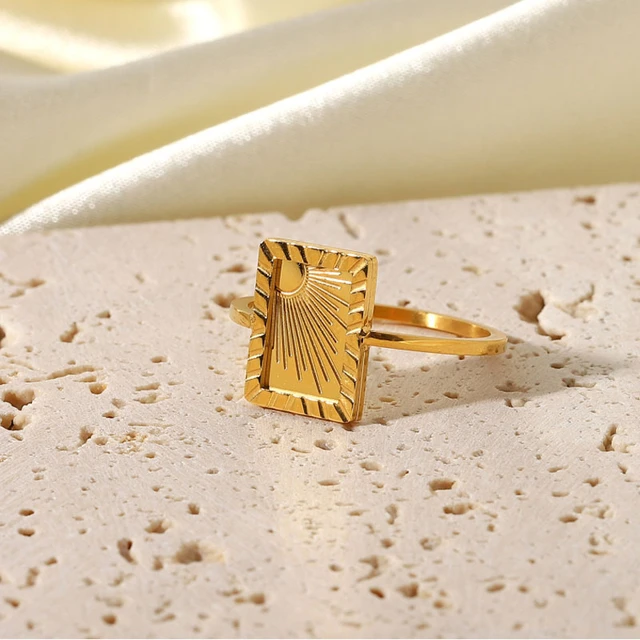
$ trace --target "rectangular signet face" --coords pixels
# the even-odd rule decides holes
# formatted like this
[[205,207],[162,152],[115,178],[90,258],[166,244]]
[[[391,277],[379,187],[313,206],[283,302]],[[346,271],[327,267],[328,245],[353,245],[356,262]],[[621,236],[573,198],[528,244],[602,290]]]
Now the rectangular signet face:
[[245,386],[245,399],[261,406],[344,423],[359,419],[362,412],[368,353],[362,337],[371,329],[377,272],[377,259],[373,256],[317,245],[278,239],[267,239],[260,245],[254,299],[254,312]]

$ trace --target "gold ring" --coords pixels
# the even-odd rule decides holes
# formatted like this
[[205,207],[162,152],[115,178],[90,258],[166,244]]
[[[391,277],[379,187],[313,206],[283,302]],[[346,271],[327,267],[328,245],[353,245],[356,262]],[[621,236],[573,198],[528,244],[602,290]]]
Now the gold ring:
[[[373,346],[441,354],[462,355],[496,355],[504,352],[508,336],[496,329],[459,318],[430,312],[390,306],[374,305],[378,258],[370,255],[313,244],[280,239],[267,239],[260,244],[254,296],[235,299],[231,304],[230,315],[235,322],[251,330],[244,394],[247,400],[260,406],[343,423],[353,422],[362,417],[369,347]],[[430,329],[449,335],[445,336],[422,336],[372,330],[374,320]]]

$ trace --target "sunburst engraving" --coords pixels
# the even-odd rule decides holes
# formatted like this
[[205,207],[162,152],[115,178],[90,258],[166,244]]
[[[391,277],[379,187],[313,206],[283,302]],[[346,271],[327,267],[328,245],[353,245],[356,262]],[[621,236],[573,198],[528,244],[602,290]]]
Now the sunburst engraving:
[[321,246],[281,240],[265,240],[260,247],[254,302],[254,314],[245,388],[245,398],[259,405],[342,422],[357,419],[361,414],[368,350],[362,339],[371,326],[377,265],[375,257]]
[[[349,308],[349,293],[352,281],[349,273],[334,269],[319,268],[287,261],[281,266],[279,281],[275,288],[274,304],[275,320],[273,327],[273,351],[269,376],[271,389],[280,388],[279,382],[284,376],[287,380],[287,390],[337,400],[340,396],[340,381],[342,369]],[[291,370],[296,375],[292,385],[291,376],[282,375]]]

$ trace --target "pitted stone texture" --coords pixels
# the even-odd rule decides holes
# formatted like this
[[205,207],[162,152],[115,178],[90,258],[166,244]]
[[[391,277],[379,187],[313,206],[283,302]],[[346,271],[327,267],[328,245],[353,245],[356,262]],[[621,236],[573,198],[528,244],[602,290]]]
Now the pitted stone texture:
[[[637,356],[640,351],[640,186],[626,186],[410,203],[310,212],[297,222],[270,215],[68,231],[0,239],[0,487],[0,632],[3,636],[226,637],[637,636],[640,631],[640,415]],[[377,253],[381,262],[377,301],[451,313],[503,328],[511,337],[506,356],[474,360],[372,349],[364,419],[351,428],[257,408],[242,399],[248,331],[227,320],[229,299],[252,291],[258,242],[270,235]]]

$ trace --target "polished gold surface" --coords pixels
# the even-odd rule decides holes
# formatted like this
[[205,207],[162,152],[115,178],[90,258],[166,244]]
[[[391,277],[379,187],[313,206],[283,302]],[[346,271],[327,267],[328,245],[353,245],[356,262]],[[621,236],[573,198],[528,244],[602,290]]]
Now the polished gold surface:
[[245,387],[245,398],[258,405],[346,423],[358,419],[362,410],[368,348],[360,337],[371,330],[377,263],[376,257],[311,244],[274,239],[265,241],[260,245],[255,293],[251,301],[236,302],[232,308],[232,317],[252,329]]
[[[323,246],[270,238],[260,245],[254,297],[238,298],[232,302],[230,315],[235,322],[251,329],[251,335],[245,385],[245,398],[258,405],[345,423],[359,419],[363,407],[368,351],[371,346],[453,355],[495,355],[503,352],[507,341],[505,334],[493,328],[459,318],[425,311],[374,304],[378,260],[372,256]],[[371,328],[373,320],[434,330],[444,335],[433,336],[384,332]]]

